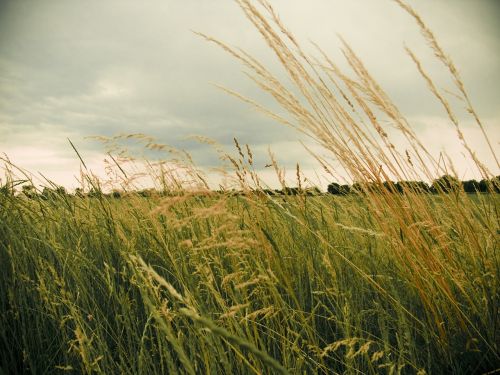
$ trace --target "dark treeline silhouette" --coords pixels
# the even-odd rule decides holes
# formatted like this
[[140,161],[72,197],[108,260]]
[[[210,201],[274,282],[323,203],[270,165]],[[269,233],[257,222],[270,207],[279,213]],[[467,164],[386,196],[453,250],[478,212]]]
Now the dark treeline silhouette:
[[[30,184],[21,185],[21,191],[17,190],[7,185],[0,186],[0,194],[9,195],[18,195],[32,199],[43,199],[43,200],[60,198],[72,196],[82,198],[112,198],[119,199],[128,196],[137,196],[146,198],[155,197],[164,197],[184,195],[187,192],[183,190],[158,190],[153,188],[128,191],[113,190],[109,192],[105,192],[97,188],[92,188],[85,192],[82,188],[76,188],[74,193],[70,193],[62,186],[45,187],[41,190]],[[298,195],[304,195],[311,196],[323,194],[319,188],[315,187],[305,189],[296,187],[286,187],[283,189],[244,190],[216,190],[207,192],[210,194],[221,194],[238,195],[257,194],[271,196]]]
[[[152,188],[129,191],[112,190],[111,192],[104,192],[97,188],[92,188],[86,192],[81,188],[76,188],[74,193],[67,192],[65,188],[61,186],[44,187],[41,191],[36,189],[34,185],[26,184],[21,186],[21,191],[17,191],[7,185],[0,187],[0,193],[21,196],[32,199],[41,199],[46,200],[72,196],[82,198],[110,198],[119,199],[128,196],[137,196],[146,198],[155,197],[163,197],[184,195],[187,191],[179,190],[157,190]],[[286,187],[283,189],[243,190],[223,190],[209,191],[210,194],[227,194],[235,196],[254,194],[271,196],[300,195],[314,196],[323,194],[320,189],[316,187],[310,188]]]
[[[356,182],[351,185],[333,182],[328,185],[327,192],[334,195],[345,195],[357,193],[376,192],[389,192],[402,194],[406,192],[421,193],[447,193],[455,191],[463,191],[467,193],[500,193],[500,176],[489,179],[461,181],[450,175],[444,175],[429,184],[423,181],[386,181],[382,183]],[[186,191],[180,191],[157,190],[152,188],[125,192],[116,190],[109,192],[104,192],[97,187],[93,187],[87,191],[77,187],[74,193],[68,193],[64,187],[55,185],[38,190],[31,184],[23,184],[20,191],[15,189],[14,184],[0,185],[0,194],[7,195],[19,194],[27,198],[44,200],[72,196],[83,198],[110,198],[119,199],[123,197],[133,195],[146,198],[153,197],[162,197],[183,195]],[[251,194],[256,194],[270,196],[301,195],[314,196],[323,194],[317,187],[303,189],[298,187],[286,187],[282,189],[244,190],[222,190],[212,191],[213,194],[227,194],[237,196]]]
[[450,175],[444,175],[433,181],[430,185],[423,181],[397,181],[399,182],[386,181],[382,183],[368,182],[360,183],[356,182],[351,185],[341,185],[335,182],[329,184],[327,189],[328,193],[335,195],[345,195],[353,193],[374,192],[378,192],[386,191],[396,193],[414,192],[419,193],[447,193],[461,190],[467,193],[500,193],[500,175],[488,180],[484,179],[480,181],[474,180],[461,181]]

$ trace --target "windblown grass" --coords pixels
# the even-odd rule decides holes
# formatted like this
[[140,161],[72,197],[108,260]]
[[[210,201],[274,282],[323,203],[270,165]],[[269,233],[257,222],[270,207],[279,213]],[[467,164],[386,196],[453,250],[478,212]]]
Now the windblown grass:
[[[343,50],[355,76],[350,79],[318,48],[322,60],[308,56],[265,1],[240,1],[240,6],[278,57],[294,86],[289,89],[252,57],[209,38],[244,63],[257,84],[272,95],[291,117],[272,116],[316,140],[338,160],[348,175],[360,184],[359,194],[342,197],[301,195],[272,197],[262,194],[263,183],[253,169],[251,150],[236,143],[238,155],[225,157],[232,166],[237,186],[246,194],[215,193],[209,190],[203,176],[187,162],[177,170],[151,166],[152,178],[173,193],[142,198],[130,190],[117,199],[99,194],[99,183],[86,176],[95,194],[89,197],[55,193],[49,199],[16,197],[9,189],[16,181],[7,182],[0,197],[0,370],[5,373],[19,372],[244,374],[251,373],[475,373],[494,371],[499,362],[499,201],[497,194],[470,196],[459,190],[431,195],[409,189],[404,195],[392,192],[382,183],[390,179],[414,180],[436,178],[444,166],[427,151],[407,122],[346,43]],[[398,1],[416,20],[438,58],[448,67],[472,114],[477,119],[455,68],[419,17],[407,5]],[[401,151],[394,146],[386,129],[388,122],[407,138],[408,148]],[[431,92],[440,100],[467,149],[452,108],[430,82]],[[112,158],[125,189],[130,176],[117,158]],[[470,149],[470,156],[485,179],[493,176]],[[422,76],[432,82],[414,54],[410,53]],[[336,175],[326,161],[318,156],[319,165]],[[285,183],[276,162],[272,162],[280,180]],[[301,172],[297,167],[297,185],[302,187]],[[162,148],[148,139],[148,148]]]
[[65,197],[34,201],[1,196],[2,277],[1,284],[1,364],[4,371],[52,372],[57,368],[82,372],[161,373],[165,372],[210,373],[292,372],[378,372],[383,369],[413,373],[424,369],[430,372],[452,371],[466,373],[493,368],[497,358],[496,346],[498,331],[498,256],[495,242],[497,196],[480,196],[473,200],[461,193],[455,203],[467,215],[458,221],[449,215],[450,207],[438,197],[427,197],[432,221],[415,220],[409,229],[394,217],[382,222],[371,214],[366,200],[360,197],[292,197],[233,196],[208,194],[158,199],[130,196],[119,199]]

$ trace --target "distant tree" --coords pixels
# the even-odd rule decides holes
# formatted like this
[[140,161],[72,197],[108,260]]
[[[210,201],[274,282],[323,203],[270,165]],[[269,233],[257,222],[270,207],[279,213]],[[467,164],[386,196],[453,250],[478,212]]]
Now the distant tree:
[[497,176],[489,180],[483,179],[479,182],[479,191],[483,193],[492,193],[494,192],[499,193],[500,191],[500,176]]
[[285,187],[283,190],[283,194],[288,195],[296,195],[300,193],[301,191],[302,190],[297,187]]
[[430,192],[430,188],[428,184],[426,182],[422,181],[400,181],[396,183],[397,187],[397,190],[402,193],[410,192],[417,193],[425,193]]
[[454,177],[450,175],[444,175],[439,178],[433,181],[432,186],[432,191],[437,193],[438,192],[444,192],[446,193],[456,191],[462,189],[462,182],[455,177]]
[[339,195],[340,193],[340,189],[341,185],[337,183],[333,182],[329,184],[327,188],[328,193],[335,195]]
[[492,179],[491,180],[492,186],[492,190],[497,193],[500,193],[500,176],[497,176]]
[[276,195],[276,192],[273,190],[269,189],[265,189],[264,188],[263,193],[267,195],[272,196]]
[[402,193],[403,191],[402,187],[400,183],[401,182],[386,181],[382,183],[384,184],[383,185],[386,190],[392,193]]
[[111,193],[111,197],[115,198],[116,199],[122,198],[121,197],[121,192],[117,190],[113,190]]
[[480,182],[479,180],[479,192],[483,192],[484,193],[488,192],[488,180],[484,179],[483,178]]
[[351,186],[347,184],[343,184],[345,185],[341,185],[341,190],[342,194],[346,195],[347,194],[351,193]]
[[330,183],[327,188],[328,193],[335,195],[345,195],[349,193],[350,192],[350,188],[349,185],[341,185],[337,183],[333,182],[334,183]]
[[476,180],[466,180],[468,181],[463,181],[463,187],[465,192],[470,193],[474,193],[480,191],[480,183]]

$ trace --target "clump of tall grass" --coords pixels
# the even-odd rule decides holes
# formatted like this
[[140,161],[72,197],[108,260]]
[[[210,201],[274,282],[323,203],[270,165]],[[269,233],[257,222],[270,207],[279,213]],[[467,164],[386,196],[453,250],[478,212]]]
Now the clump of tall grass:
[[[210,191],[206,179],[187,154],[174,154],[173,160],[147,164],[148,173],[160,193],[142,197],[133,191],[143,172],[127,165],[133,160],[113,150],[109,155],[110,174],[121,189],[120,200],[101,193],[103,185],[83,166],[82,180],[94,194],[69,195],[59,190],[45,198],[12,194],[17,183],[32,183],[28,174],[16,178],[11,165],[0,198],[0,368],[2,372],[149,373],[421,373],[468,373],[494,371],[498,363],[499,308],[498,195],[468,195],[459,189],[431,195],[410,187],[398,195],[385,182],[391,179],[407,180],[433,179],[443,171],[406,120],[345,41],[342,48],[354,76],[341,71],[318,46],[319,58],[308,56],[266,1],[237,1],[279,60],[293,85],[290,89],[250,55],[208,37],[246,65],[253,80],[285,109],[289,118],[266,112],[314,139],[335,157],[352,180],[357,181],[358,193],[346,196],[310,195],[306,194],[271,196],[262,193],[266,186],[254,169],[252,149],[235,141],[236,155],[221,155],[233,170],[233,184],[245,194]],[[482,127],[455,68],[418,15],[403,2],[397,1],[416,21],[437,57],[448,69],[477,124]],[[449,116],[464,146],[468,147],[452,109],[411,51],[410,57]],[[388,123],[404,134],[409,148],[400,151],[391,140]],[[142,140],[151,150],[167,150],[142,134],[128,137]],[[492,175],[470,149],[470,156],[485,179]],[[282,171],[271,153],[271,163],[283,188],[287,187]],[[299,165],[296,170],[298,193],[307,189]],[[324,158],[316,156],[321,167],[337,176]],[[126,136],[102,140],[109,144]]]

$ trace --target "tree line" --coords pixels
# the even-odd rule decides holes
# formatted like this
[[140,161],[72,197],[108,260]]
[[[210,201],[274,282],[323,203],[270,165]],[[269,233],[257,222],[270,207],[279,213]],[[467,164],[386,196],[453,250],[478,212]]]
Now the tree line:
[[444,175],[429,184],[423,181],[387,181],[380,183],[372,182],[354,183],[351,185],[346,184],[342,185],[335,182],[330,183],[327,189],[328,193],[335,195],[344,195],[362,192],[368,192],[387,191],[397,193],[413,192],[422,193],[438,193],[442,192],[447,193],[454,191],[463,191],[467,193],[500,193],[500,175],[491,179],[471,180],[461,181],[455,177],[450,175]]
[[[328,185],[327,193],[334,195],[344,195],[369,192],[389,192],[402,194],[406,192],[421,193],[447,193],[455,191],[463,191],[467,193],[500,193],[500,176],[489,179],[461,181],[450,175],[444,175],[429,184],[423,181],[387,181],[379,183],[373,182],[356,182],[350,185],[333,182]],[[118,199],[128,194],[135,194],[142,197],[171,196],[182,194],[182,191],[160,191],[152,188],[139,190],[131,192],[126,192],[115,190],[106,193],[98,188],[92,188],[88,191],[78,188],[71,194],[62,186],[43,187],[41,191],[36,189],[33,184],[23,184],[20,193],[27,198],[51,199],[57,197],[73,195],[77,197],[105,197]],[[262,194],[269,196],[300,195],[314,196],[323,194],[317,187],[308,188],[286,187],[282,189],[264,189],[256,191],[226,190],[212,191],[216,193],[233,195]],[[6,184],[0,187],[0,194],[13,195],[17,192],[12,185]]]

